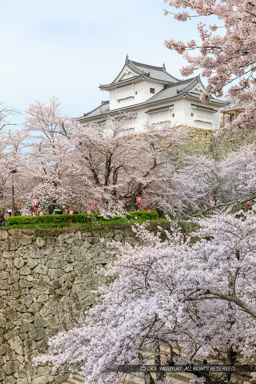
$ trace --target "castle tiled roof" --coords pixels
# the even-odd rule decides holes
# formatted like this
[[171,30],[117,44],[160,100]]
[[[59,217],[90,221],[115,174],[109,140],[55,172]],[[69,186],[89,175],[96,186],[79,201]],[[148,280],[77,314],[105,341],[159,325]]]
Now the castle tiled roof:
[[146,73],[150,78],[157,79],[162,81],[171,82],[171,83],[180,81],[180,80],[171,75],[167,72],[164,63],[162,67],[159,67],[145,64],[133,61],[128,59],[128,56],[126,60],[127,65],[131,70],[140,72],[139,73],[139,74]]
[[82,119],[86,117],[87,118],[95,117],[107,114],[109,111],[109,101],[102,101],[101,105],[97,107],[91,111],[86,114],[85,113],[82,117],[78,118],[78,120]]
[[[100,85],[100,89],[107,89],[129,82],[138,80],[142,78],[146,78],[166,84],[173,83],[180,81],[180,80],[176,78],[167,72],[164,63],[162,67],[154,66],[137,62],[130,60],[127,55],[125,63],[122,69],[118,75],[111,83],[104,85]],[[136,74],[136,75],[132,77],[125,80],[118,81],[118,79],[125,67],[128,67],[132,72]]]

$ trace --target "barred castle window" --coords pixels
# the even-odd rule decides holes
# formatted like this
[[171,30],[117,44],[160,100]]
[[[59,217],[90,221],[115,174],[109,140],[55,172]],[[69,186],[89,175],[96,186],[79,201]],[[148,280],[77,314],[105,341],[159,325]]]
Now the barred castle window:
[[133,85],[128,85],[130,86],[126,86],[117,88],[116,93],[118,101],[119,100],[124,99],[129,97],[133,97]]
[[170,121],[170,112],[169,110],[165,110],[160,112],[152,113],[151,118],[151,123],[153,124],[162,122],[166,121]]

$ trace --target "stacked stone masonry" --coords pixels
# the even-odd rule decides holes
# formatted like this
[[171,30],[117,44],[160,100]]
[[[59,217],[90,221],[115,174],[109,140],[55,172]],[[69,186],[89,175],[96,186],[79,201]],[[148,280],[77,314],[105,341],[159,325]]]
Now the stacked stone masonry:
[[[130,227],[107,227],[103,230],[99,229],[90,230],[72,228],[48,230],[43,230],[39,233],[34,229],[13,229],[0,231],[0,247],[1,251],[0,268],[1,293],[0,306],[0,382],[4,384],[44,384],[51,383],[63,376],[64,371],[53,374],[51,368],[47,366],[33,367],[31,361],[31,356],[47,351],[47,339],[60,331],[70,329],[76,325],[84,310],[88,309],[100,299],[90,291],[105,282],[105,278],[98,273],[99,269],[106,265],[109,258],[105,244],[108,239],[135,241]],[[104,243],[100,241],[101,237],[105,239]]]

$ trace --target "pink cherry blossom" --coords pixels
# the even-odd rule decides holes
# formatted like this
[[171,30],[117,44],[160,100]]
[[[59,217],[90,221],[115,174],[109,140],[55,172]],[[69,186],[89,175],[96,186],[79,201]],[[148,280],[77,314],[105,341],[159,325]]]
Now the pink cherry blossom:
[[[173,222],[165,235],[165,240],[160,240],[160,233],[155,235],[147,231],[145,227],[137,227],[135,231],[140,239],[140,244],[131,245],[111,242],[111,251],[117,258],[106,270],[100,271],[107,276],[116,277],[113,283],[98,290],[102,297],[102,302],[87,312],[87,316],[80,326],[70,331],[59,334],[49,340],[50,350],[48,354],[35,357],[34,362],[38,364],[49,362],[55,366],[67,364],[71,367],[81,363],[80,373],[85,377],[86,384],[120,383],[121,374],[111,371],[112,366],[118,364],[146,364],[145,349],[163,364],[170,361],[180,364],[194,363],[198,356],[203,356],[209,361],[214,358],[227,365],[238,363],[255,364],[255,327],[256,311],[255,278],[256,267],[255,256],[256,242],[255,238],[256,224],[255,213],[247,212],[240,219],[231,214],[221,213],[196,221],[200,228],[195,234],[197,241],[189,237],[183,244],[183,236]],[[205,383],[232,383],[233,375],[222,374],[218,377],[203,375]],[[166,347],[168,352],[157,354],[157,343]],[[167,376],[161,378],[160,383],[168,383]],[[144,376],[145,383],[150,382],[148,377]],[[203,377],[195,377],[191,383]],[[176,345],[183,345],[178,351]],[[171,383],[179,383],[173,378]],[[156,383],[151,376],[151,383]]]
[[[208,25],[201,22],[198,25],[198,30],[201,41],[201,44],[194,44],[177,41],[173,39],[166,41],[167,48],[175,50],[184,57],[188,64],[181,71],[184,76],[191,75],[194,71],[203,70],[203,75],[208,78],[208,85],[206,89],[206,96],[202,96],[202,101],[206,103],[209,95],[214,95],[220,97],[225,95],[232,102],[231,107],[244,107],[244,112],[241,113],[239,120],[232,122],[232,125],[237,127],[242,126],[249,129],[255,129],[255,113],[253,113],[255,102],[255,82],[254,75],[255,69],[256,37],[255,14],[256,16],[256,4],[255,0],[244,0],[237,2],[230,0],[224,0],[220,1],[216,0],[167,0],[164,2],[169,3],[172,11],[174,7],[179,10],[177,14],[170,12],[178,20],[185,21],[193,17],[204,17],[204,21],[209,20]],[[218,21],[211,25],[211,17],[214,16]]]

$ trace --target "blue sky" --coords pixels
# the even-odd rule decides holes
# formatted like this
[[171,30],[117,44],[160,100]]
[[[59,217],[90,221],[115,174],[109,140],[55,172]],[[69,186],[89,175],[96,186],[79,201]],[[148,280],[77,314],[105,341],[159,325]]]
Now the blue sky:
[[[188,24],[174,21],[171,16],[163,16],[163,9],[168,5],[162,0],[130,0],[126,2],[118,0],[100,1],[78,0],[9,0],[0,2],[0,16],[1,64],[0,79],[1,89],[0,100],[5,106],[12,107],[22,112],[35,100],[46,102],[53,96],[58,97],[62,103],[62,109],[64,113],[76,117],[94,108],[103,100],[109,99],[107,92],[100,91],[98,87],[100,83],[105,84],[112,81],[123,66],[126,54],[133,60],[155,65],[161,65],[164,61],[168,71],[177,77],[181,77],[179,70],[184,63],[181,57],[164,46],[164,40],[173,37],[177,39],[186,40],[196,36],[196,21],[192,21]],[[20,115],[17,120],[21,121],[24,117]]]

